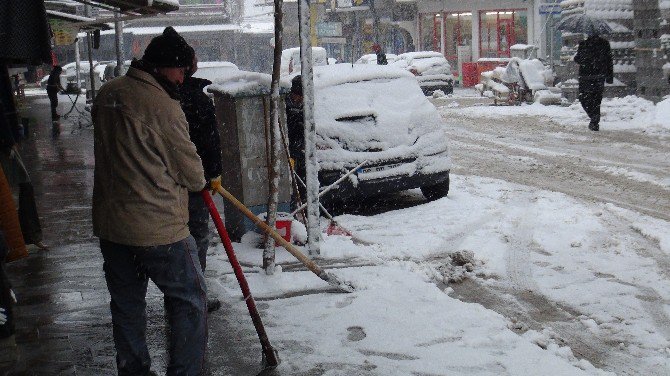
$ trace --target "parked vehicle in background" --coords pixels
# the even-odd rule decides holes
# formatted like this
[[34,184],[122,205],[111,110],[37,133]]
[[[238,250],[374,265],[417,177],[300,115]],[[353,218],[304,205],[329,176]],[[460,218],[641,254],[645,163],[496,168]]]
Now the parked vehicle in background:
[[[280,73],[281,76],[287,76],[297,74],[299,74],[301,70],[300,49],[299,47],[284,49],[281,56]],[[312,53],[313,66],[323,66],[328,64],[327,51],[322,47],[311,47]]]
[[418,52],[410,52],[401,54],[397,56],[397,60],[392,64],[403,68],[414,74],[421,88],[426,95],[431,95],[435,90],[440,90],[447,94],[453,93],[454,77],[451,71],[451,66],[443,55],[439,52],[427,51],[420,51]]
[[329,66],[319,66],[314,68],[316,144],[319,167],[319,179],[321,186],[329,186],[346,172],[364,161],[369,161],[324,198],[328,200],[379,195],[419,187],[427,199],[436,199],[447,195],[449,188],[449,174],[451,166],[447,137],[443,129],[441,118],[436,108],[426,98],[414,77],[405,70],[392,66],[338,64]]
[[128,70],[130,66],[131,62],[130,60],[125,60],[123,64],[122,70],[116,75],[116,70],[117,62],[115,61],[110,62],[105,66],[103,76],[103,81],[108,81],[114,78],[124,75]]
[[198,62],[198,68],[193,76],[195,77],[209,80],[213,82],[219,77],[227,75],[235,71],[239,71],[238,66],[230,62],[224,61],[212,61],[208,62]]
[[[377,58],[376,54],[367,54],[362,56],[353,64],[371,64],[376,65],[377,63]],[[386,56],[388,64],[391,64],[396,61],[398,56],[394,54],[387,53]]]

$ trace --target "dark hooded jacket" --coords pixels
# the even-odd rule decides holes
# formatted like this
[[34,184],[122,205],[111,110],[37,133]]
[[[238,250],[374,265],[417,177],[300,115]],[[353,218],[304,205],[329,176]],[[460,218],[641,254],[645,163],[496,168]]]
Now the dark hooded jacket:
[[578,51],[574,59],[579,65],[579,74],[580,78],[589,78],[602,77],[607,83],[613,83],[613,66],[611,49],[608,41],[599,36],[591,36],[579,43]]
[[222,174],[222,157],[219,132],[217,126],[214,106],[211,100],[203,91],[203,88],[213,83],[209,80],[192,77],[186,77],[179,90],[182,109],[189,125],[189,132],[191,140],[195,145],[202,162],[204,170],[205,178],[208,181]]

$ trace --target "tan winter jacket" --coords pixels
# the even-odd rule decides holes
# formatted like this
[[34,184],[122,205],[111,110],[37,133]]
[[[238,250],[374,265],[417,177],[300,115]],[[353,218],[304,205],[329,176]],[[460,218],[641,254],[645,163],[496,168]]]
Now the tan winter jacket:
[[94,235],[102,239],[130,246],[150,246],[170,244],[188,237],[188,191],[200,191],[205,185],[203,167],[195,146],[189,138],[188,125],[178,101],[172,98],[149,73],[131,67],[126,75],[106,83],[100,90],[93,105],[95,167],[92,211]]

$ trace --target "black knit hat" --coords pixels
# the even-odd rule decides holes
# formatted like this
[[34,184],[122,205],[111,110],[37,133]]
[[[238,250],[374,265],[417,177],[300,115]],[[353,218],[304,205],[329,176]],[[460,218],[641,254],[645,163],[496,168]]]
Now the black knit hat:
[[194,50],[186,41],[183,37],[178,34],[174,28],[169,26],[164,29],[163,34],[153,38],[145,50],[142,60],[156,67],[187,67],[191,65],[194,57]]
[[291,87],[290,92],[297,95],[301,95],[301,97],[303,93],[302,88],[302,82],[301,75],[296,75],[291,81]]

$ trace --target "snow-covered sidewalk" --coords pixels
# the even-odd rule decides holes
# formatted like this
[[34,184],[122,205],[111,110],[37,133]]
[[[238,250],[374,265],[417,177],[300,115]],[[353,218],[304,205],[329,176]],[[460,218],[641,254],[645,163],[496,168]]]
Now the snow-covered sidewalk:
[[[652,102],[636,96],[628,96],[621,98],[605,98],[602,103],[601,110],[601,130],[622,130],[643,131],[652,134],[667,134],[670,130],[670,97],[656,104]],[[586,127],[589,121],[585,112],[577,101],[566,107],[558,106],[546,106],[538,103],[515,106],[478,106],[464,107],[459,105],[458,99],[472,99],[472,94],[463,88],[456,96],[439,98],[442,115],[447,116],[453,113],[463,116],[475,118],[513,118],[519,116],[536,116],[549,118],[556,123],[570,127]]]
[[[572,314],[572,329],[582,329],[581,341],[614,343],[619,352],[602,361],[616,369],[622,361],[634,361],[631,370],[670,371],[670,360],[668,320],[670,291],[665,270],[656,265],[670,265],[670,224],[623,210],[609,204],[589,205],[565,195],[486,178],[453,176],[450,197],[433,202],[370,217],[346,215],[337,219],[360,237],[376,243],[370,246],[356,245],[343,236],[326,236],[322,248],[322,260],[345,259],[363,266],[332,270],[358,288],[351,294],[326,293],[327,285],[309,272],[284,271],[268,277],[256,267],[248,275],[253,295],[268,304],[266,322],[269,334],[283,361],[280,369],[291,375],[322,368],[327,375],[436,375],[457,374],[480,375],[568,375],[605,373],[564,346],[564,327],[529,329],[512,317],[505,317],[478,305],[460,301],[445,283],[469,278],[498,291],[508,291],[512,301],[515,291],[531,290]],[[242,299],[224,255],[209,263],[219,274],[213,290],[226,298]],[[261,251],[246,244],[235,244],[239,257],[245,264],[261,265]],[[293,261],[283,250],[278,253],[278,263]],[[238,313],[245,314],[245,308],[240,300]]]

